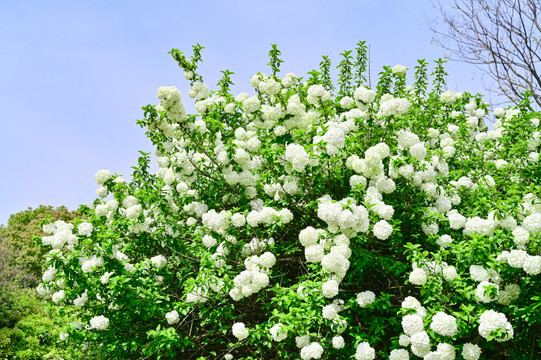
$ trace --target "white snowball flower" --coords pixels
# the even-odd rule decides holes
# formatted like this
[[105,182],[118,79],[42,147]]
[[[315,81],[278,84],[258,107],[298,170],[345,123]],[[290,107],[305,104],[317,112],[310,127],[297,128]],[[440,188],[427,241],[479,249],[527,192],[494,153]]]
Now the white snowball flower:
[[436,352],[440,357],[441,360],[454,360],[456,357],[456,352],[454,346],[450,344],[446,343],[439,343],[437,346],[437,350]]
[[333,279],[326,282],[322,285],[322,291],[323,295],[327,298],[332,298],[336,296],[338,294],[339,290],[339,286],[337,281]]
[[320,359],[322,354],[323,354],[323,348],[319,343],[315,342],[303,347],[301,350],[300,354],[302,359],[305,360],[316,359]]
[[522,228],[523,227],[530,232],[535,234],[541,232],[541,213],[535,213],[530,215],[525,218],[522,224]]
[[310,343],[310,339],[309,335],[304,335],[302,336],[298,336],[295,338],[296,346],[300,349],[302,349],[304,347],[309,345]]
[[530,256],[528,255],[525,260],[523,264],[523,268],[526,273],[530,275],[537,275],[541,273],[541,256]]
[[405,66],[398,64],[400,65],[395,65],[392,70],[392,73],[396,75],[405,75],[407,70]]
[[270,329],[270,333],[274,341],[279,342],[283,340],[287,337],[288,332],[286,328],[282,323],[279,323],[275,325]]
[[98,316],[91,319],[90,322],[90,327],[91,329],[102,330],[106,330],[109,326],[109,319],[106,317],[102,315],[103,316]]
[[444,336],[454,336],[457,331],[457,326],[456,319],[454,316],[446,314],[443,312],[437,312],[432,318],[432,322],[430,326],[431,329],[438,334]]
[[443,269],[443,276],[446,281],[452,281],[458,277],[458,274],[456,268],[453,266],[448,266]]
[[103,185],[104,183],[112,178],[112,175],[110,171],[103,169],[101,170],[99,170],[95,175],[95,181],[97,185]]
[[154,264],[157,269],[161,269],[162,268],[166,265],[167,261],[167,259],[162,255],[159,255],[152,257],[150,260],[152,264]]
[[406,347],[410,345],[411,341],[409,336],[408,335],[402,334],[399,338],[399,345],[403,347]]
[[178,312],[175,310],[172,311],[167,313],[166,316],[165,315],[167,321],[170,325],[178,323],[180,319],[179,316]]
[[471,265],[469,269],[470,275],[473,280],[478,282],[487,281],[489,280],[489,276],[488,271],[481,266],[477,265]]
[[393,230],[392,226],[386,221],[385,220],[381,220],[375,224],[373,228],[373,232],[376,237],[381,240],[385,240],[392,234]]
[[418,269],[415,269],[410,273],[409,280],[412,284],[421,286],[425,284],[427,280],[427,275],[426,271],[421,268],[416,268]]
[[59,290],[61,291],[55,292],[52,296],[52,301],[57,304],[65,298],[65,294],[64,290]]
[[90,236],[94,228],[92,224],[91,223],[83,222],[84,223],[80,223],[78,227],[78,234],[82,236]]
[[461,354],[464,359],[465,360],[478,360],[481,354],[481,349],[478,345],[469,343],[465,343],[463,347],[462,354]]
[[333,348],[338,349],[340,349],[344,347],[345,345],[345,341],[343,337],[341,336],[336,336],[332,338],[332,342]]
[[310,159],[308,154],[302,145],[296,144],[289,144],[286,146],[285,157],[286,161],[291,162],[295,171],[299,172],[303,172]]
[[249,333],[249,331],[245,326],[245,324],[241,322],[238,322],[233,325],[232,330],[233,335],[240,341],[241,341],[248,337]]
[[357,347],[355,355],[355,359],[358,360],[373,360],[375,357],[375,351],[370,345],[368,342],[361,342]]
[[511,250],[508,256],[507,260],[510,266],[516,268],[523,268],[524,263],[527,257],[528,257],[528,253],[526,251],[522,250]]
[[496,312],[492,310],[488,310],[483,313],[480,318],[479,323],[479,333],[482,337],[487,338],[496,331],[502,329],[505,336],[495,339],[498,341],[506,341],[513,337],[513,329],[511,324],[507,321],[506,316],[502,313]]
[[409,315],[405,315],[402,319],[402,326],[404,333],[410,336],[418,332],[424,331],[424,326],[422,317],[416,314],[411,314]]
[[[477,287],[475,295],[478,297],[481,302],[488,303],[494,301],[498,298],[499,288],[499,286],[493,283],[491,283],[487,281],[482,281]],[[493,294],[489,291],[486,289],[489,287],[495,287],[497,291]]]
[[409,360],[410,358],[409,353],[407,350],[403,349],[395,349],[391,351],[389,358],[389,360]]
[[375,300],[375,294],[371,291],[364,291],[364,292],[357,294],[357,303],[362,307],[364,307],[368,305],[373,303]]

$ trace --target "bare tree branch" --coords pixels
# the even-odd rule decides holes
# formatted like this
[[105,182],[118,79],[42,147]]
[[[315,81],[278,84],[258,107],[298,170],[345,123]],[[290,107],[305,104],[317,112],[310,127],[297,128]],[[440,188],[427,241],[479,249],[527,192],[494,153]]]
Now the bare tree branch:
[[453,0],[439,3],[435,5],[441,16],[441,22],[446,29],[438,28],[435,23],[430,24],[431,30],[435,32],[439,37],[436,42],[451,53],[451,59],[473,64],[497,83],[498,93],[503,95],[513,103],[518,103],[522,98],[523,93],[527,91],[531,93],[535,102],[541,107],[541,25],[539,19],[541,0]]

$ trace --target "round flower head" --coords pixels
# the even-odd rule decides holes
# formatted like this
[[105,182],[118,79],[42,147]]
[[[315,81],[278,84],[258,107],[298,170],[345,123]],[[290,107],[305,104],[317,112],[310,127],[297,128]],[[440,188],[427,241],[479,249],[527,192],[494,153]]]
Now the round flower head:
[[477,345],[476,344],[466,343],[463,347],[462,354],[461,352],[462,357],[466,360],[478,360],[481,354],[481,348]]
[[437,312],[432,318],[432,322],[430,326],[431,329],[438,334],[444,336],[454,336],[457,331],[457,327],[456,318],[451,315],[446,314],[443,312]]
[[336,336],[332,338],[332,340],[333,348],[338,349],[340,349],[344,347],[345,345],[345,341],[343,337],[341,336]]
[[407,68],[402,65],[395,65],[392,70],[392,73],[396,75],[405,75]]
[[270,329],[270,333],[273,338],[274,341],[279,342],[285,339],[286,338],[288,333],[286,328],[285,327],[282,323],[279,323],[275,325]]
[[244,323],[240,322],[233,324],[232,331],[234,336],[240,341],[241,341],[248,337],[250,331],[246,328]]
[[421,286],[425,284],[427,280],[427,275],[425,271],[421,268],[417,268],[410,273],[409,280],[412,284]]
[[170,325],[178,323],[180,318],[178,312],[175,310],[172,311],[167,313],[166,315],[166,319],[167,321]]
[[65,299],[65,294],[64,290],[59,290],[61,291],[55,292],[52,296],[52,301],[57,304],[64,299]]
[[162,255],[157,255],[159,256],[155,256],[150,259],[151,263],[158,269],[159,269],[163,268],[166,264],[167,263],[167,259]]
[[408,360],[410,359],[408,350],[403,349],[395,349],[391,351],[389,358],[389,360]]
[[335,280],[330,280],[326,282],[325,282],[322,287],[323,295],[327,298],[332,298],[336,296],[338,294],[339,290],[339,286],[337,281]]
[[358,360],[373,360],[375,357],[375,351],[370,345],[368,342],[361,342],[357,347],[355,355],[355,359]]
[[357,294],[357,303],[362,307],[364,307],[374,302],[375,300],[375,294],[371,291],[367,291]]
[[109,319],[104,316],[99,316],[92,318],[90,321],[90,327],[91,329],[102,330],[106,330],[109,326]]
[[399,345],[403,347],[406,347],[410,345],[411,343],[410,337],[408,335],[402,334],[399,338]]
[[316,359],[320,359],[322,354],[323,354],[323,348],[319,343],[315,342],[303,347],[301,350],[300,354],[302,359],[305,360]]
[[391,225],[388,222],[384,220],[380,220],[379,222],[374,225],[373,232],[376,237],[381,240],[386,240],[392,233],[393,229]]
[[479,333],[482,337],[487,338],[491,335],[493,335],[496,330],[502,330],[503,334],[502,336],[495,339],[498,341],[506,341],[513,337],[513,329],[511,324],[507,321],[506,317],[503,313],[499,313],[492,310],[484,311],[479,320]]
[[296,346],[300,349],[302,349],[304,347],[309,345],[310,343],[310,339],[309,335],[304,335],[302,336],[298,336],[295,338]]
[[456,357],[456,352],[454,346],[446,343],[439,343],[437,346],[437,352],[442,360],[454,360]]
[[404,333],[410,336],[414,334],[419,332],[424,331],[424,326],[422,317],[416,314],[412,314],[408,315],[405,315],[402,319],[402,326]]
[[103,170],[99,170],[95,175],[95,181],[97,185],[103,185],[104,183],[112,178],[112,175],[110,171],[102,169]]

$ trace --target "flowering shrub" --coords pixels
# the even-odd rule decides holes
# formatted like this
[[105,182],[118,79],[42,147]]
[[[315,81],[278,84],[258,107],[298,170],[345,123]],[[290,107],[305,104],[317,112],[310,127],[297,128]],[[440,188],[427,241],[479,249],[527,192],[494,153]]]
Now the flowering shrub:
[[101,358],[262,359],[376,359],[471,359],[534,356],[539,353],[541,270],[541,216],[538,114],[532,112],[527,97],[518,107],[493,111],[498,119],[490,131],[487,125],[488,107],[479,95],[445,91],[443,61],[437,60],[429,89],[428,63],[419,60],[412,86],[406,86],[406,67],[385,67],[374,90],[366,83],[367,46],[361,41],[355,57],[345,51],[339,67],[338,91],[330,80],[330,60],[324,56],[319,71],[313,70],[306,82],[292,74],[278,76],[281,59],[275,45],[270,53],[271,76],[258,73],[249,80],[255,94],[230,94],[231,72],[227,71],[212,92],[197,72],[202,47],[196,45],[191,60],[175,49],[171,53],[192,85],[188,95],[195,99],[196,115],[186,114],[180,91],[174,87],[158,88],[159,106],[145,106],[145,118],[138,121],[154,144],[159,168],[155,174],[149,171],[150,154],[142,153],[130,182],[103,169],[96,174],[98,200],[81,210],[87,218],[72,225],[60,222],[44,225],[43,245],[50,247],[49,266],[38,291],[58,303],[76,305],[82,321],[68,329],[68,340]]

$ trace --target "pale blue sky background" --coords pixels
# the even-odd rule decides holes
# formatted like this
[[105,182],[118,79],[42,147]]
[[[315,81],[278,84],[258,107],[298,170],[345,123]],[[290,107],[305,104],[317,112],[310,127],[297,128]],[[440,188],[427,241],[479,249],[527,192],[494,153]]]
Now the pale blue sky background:
[[[282,74],[293,72],[300,76],[317,67],[323,55],[330,55],[334,67],[339,61],[339,54],[347,49],[353,49],[358,40],[365,40],[370,44],[373,81],[383,65],[404,64],[412,72],[418,58],[433,60],[446,55],[444,50],[430,43],[433,37],[427,22],[438,15],[429,0],[401,1],[396,0],[300,1],[291,0],[257,1],[240,0],[220,1],[61,1],[55,0],[31,1],[1,0],[0,5],[0,190],[0,224],[6,224],[9,214],[42,204],[76,209],[80,203],[90,203],[95,197],[94,173],[103,167],[114,173],[129,175],[138,158],[138,150],[152,152],[151,145],[135,122],[143,116],[141,107],[149,103],[157,104],[156,89],[160,86],[176,86],[182,91],[186,105],[193,113],[193,105],[187,94],[188,86],[180,69],[167,53],[172,47],[191,53],[191,45],[198,42],[205,47],[201,69],[206,83],[213,88],[224,69],[233,70],[234,92],[251,91],[248,78],[259,71],[269,73],[267,55],[271,43],[277,43],[283,57]],[[459,63],[448,63],[448,90],[457,91],[483,92],[480,74],[473,66]]]

